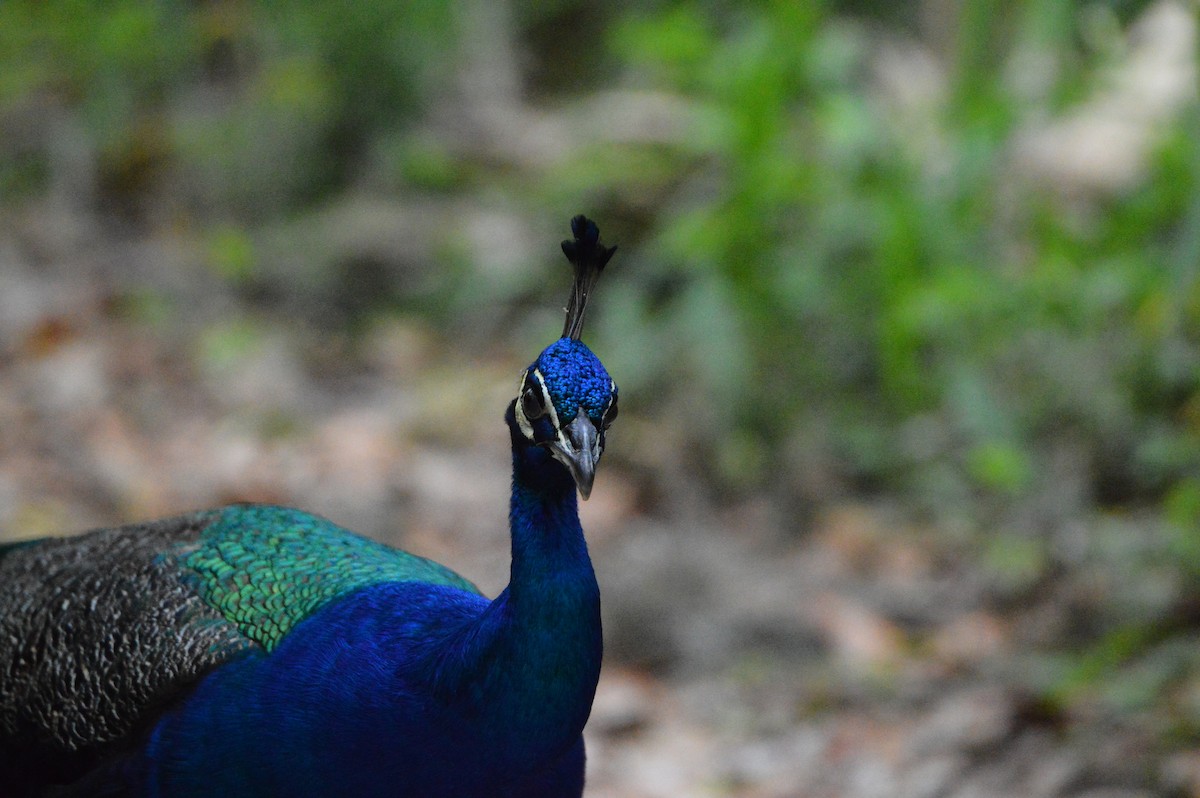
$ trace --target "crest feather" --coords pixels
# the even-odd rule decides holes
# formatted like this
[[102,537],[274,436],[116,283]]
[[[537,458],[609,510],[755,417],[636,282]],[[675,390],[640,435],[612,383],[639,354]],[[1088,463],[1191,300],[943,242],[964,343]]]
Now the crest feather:
[[563,252],[574,267],[574,280],[566,311],[566,318],[562,337],[580,340],[589,296],[601,272],[616,250],[616,246],[606,247],[600,243],[598,227],[595,222],[581,214],[571,219],[571,229],[575,240],[563,240],[562,245]]

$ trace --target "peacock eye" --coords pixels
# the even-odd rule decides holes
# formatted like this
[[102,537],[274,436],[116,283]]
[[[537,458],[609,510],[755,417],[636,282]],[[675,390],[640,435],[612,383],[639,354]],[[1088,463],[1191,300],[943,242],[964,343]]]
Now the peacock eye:
[[547,411],[544,397],[541,391],[533,386],[529,386],[524,391],[521,398],[521,408],[526,418],[532,421],[545,416]]
[[611,401],[606,410],[602,421],[604,429],[608,429],[617,417],[618,413],[618,397],[614,394]]

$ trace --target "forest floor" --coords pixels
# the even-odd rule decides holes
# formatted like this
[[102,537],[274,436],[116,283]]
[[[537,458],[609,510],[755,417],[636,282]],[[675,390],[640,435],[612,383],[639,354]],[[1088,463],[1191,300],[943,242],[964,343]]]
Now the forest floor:
[[[657,462],[622,453],[648,439],[635,413],[622,414],[584,519],[604,598],[606,663],[588,731],[590,798],[890,796],[1004,796],[1116,798],[1163,794],[1200,795],[1200,752],[1162,750],[1154,719],[1123,719],[1101,711],[1064,714],[1031,690],[1046,643],[1086,613],[1089,585],[1066,576],[1007,605],[991,600],[994,578],[937,531],[912,523],[902,510],[878,498],[815,507],[802,524],[766,498],[713,499],[665,452],[653,491],[642,478]],[[379,324],[349,355],[337,345],[309,350],[294,330],[265,318],[252,328],[212,323],[239,300],[221,295],[210,277],[187,266],[194,253],[169,239],[104,241],[67,219],[30,214],[0,235],[0,538],[45,536],[237,501],[268,501],[302,506],[342,524],[450,565],[494,596],[507,579],[508,444],[500,419],[523,363],[504,351],[463,351],[416,320]],[[130,284],[180,296],[167,313]],[[188,309],[195,296],[204,296],[205,312]]]

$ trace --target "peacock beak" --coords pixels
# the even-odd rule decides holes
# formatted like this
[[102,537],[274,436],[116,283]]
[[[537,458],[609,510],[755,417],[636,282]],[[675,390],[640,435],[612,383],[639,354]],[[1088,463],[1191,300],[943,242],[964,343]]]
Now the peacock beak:
[[549,446],[553,456],[568,468],[583,499],[588,499],[594,482],[595,468],[600,456],[599,436],[595,427],[585,412],[579,411],[575,418],[563,431],[558,440]]

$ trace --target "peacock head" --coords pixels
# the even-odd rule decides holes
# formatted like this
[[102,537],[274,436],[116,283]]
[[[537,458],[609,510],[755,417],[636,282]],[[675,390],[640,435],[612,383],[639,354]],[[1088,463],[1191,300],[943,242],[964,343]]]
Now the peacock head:
[[596,224],[580,214],[571,221],[574,239],[562,242],[563,251],[574,267],[574,282],[568,305],[563,337],[547,347],[522,375],[519,395],[513,402],[512,415],[519,431],[530,444],[543,448],[570,472],[582,497],[586,500],[591,492],[596,466],[604,450],[606,432],[616,418],[618,409],[618,388],[600,361],[580,339],[588,298],[600,273],[617,248],[601,245]]

